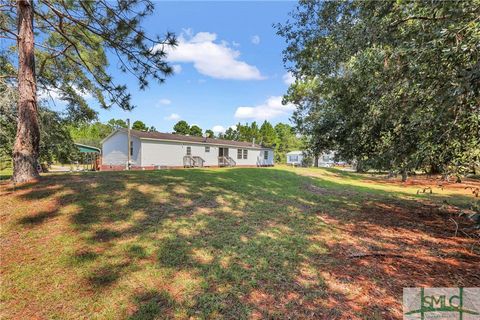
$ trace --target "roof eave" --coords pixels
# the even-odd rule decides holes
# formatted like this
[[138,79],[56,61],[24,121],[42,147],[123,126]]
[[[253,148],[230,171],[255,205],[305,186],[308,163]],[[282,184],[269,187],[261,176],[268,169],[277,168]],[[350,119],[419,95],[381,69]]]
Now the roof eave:
[[273,149],[261,146],[255,145],[257,146],[243,146],[231,144],[223,143],[208,142],[208,141],[204,142],[196,141],[178,140],[170,139],[155,138],[145,137],[139,137],[140,140],[149,140],[162,141],[178,143],[188,143],[204,145],[213,145],[224,146],[240,148],[261,149],[266,149],[273,150]]

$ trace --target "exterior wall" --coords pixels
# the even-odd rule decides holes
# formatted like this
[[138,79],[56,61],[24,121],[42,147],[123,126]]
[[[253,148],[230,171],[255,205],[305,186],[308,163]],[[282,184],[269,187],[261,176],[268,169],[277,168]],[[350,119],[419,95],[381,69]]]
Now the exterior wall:
[[293,156],[298,156],[298,160],[296,161],[290,161],[290,157],[291,156],[287,154],[286,156],[287,158],[287,162],[285,163],[290,164],[302,164],[303,156],[302,154],[296,155],[296,154],[294,155],[290,155]]
[[[121,131],[117,131],[117,132],[105,140],[102,145],[102,168],[109,166],[114,166],[118,167],[121,166],[125,167],[127,163],[128,156],[127,151],[128,153],[128,140],[127,133]],[[131,161],[132,165],[141,165],[141,144],[140,139],[135,137],[131,137],[131,141],[133,142],[133,154],[131,157]]]
[[[229,147],[229,156],[235,161],[237,166],[273,166],[274,162],[273,151],[269,149],[251,149],[243,147]],[[243,159],[243,150],[247,150],[247,159]],[[239,160],[238,153],[238,149],[242,150],[242,156]],[[264,153],[266,150],[268,154],[268,158],[264,160]]]
[[[183,167],[183,158],[187,153],[187,147],[191,147],[191,156],[199,156],[205,161],[203,166],[209,166],[213,167],[218,165],[219,148],[223,146],[214,145],[192,144],[185,142],[171,142],[154,140],[142,139],[141,162],[141,166],[153,166]],[[257,149],[248,149],[248,154],[247,159],[243,159],[243,151],[242,154],[242,159],[237,159],[237,147],[228,147],[229,151],[229,156],[235,161],[237,166],[248,166],[273,165],[273,151],[266,149],[269,153],[267,161],[263,159],[263,150]],[[210,146],[210,151],[206,152],[206,146]]]

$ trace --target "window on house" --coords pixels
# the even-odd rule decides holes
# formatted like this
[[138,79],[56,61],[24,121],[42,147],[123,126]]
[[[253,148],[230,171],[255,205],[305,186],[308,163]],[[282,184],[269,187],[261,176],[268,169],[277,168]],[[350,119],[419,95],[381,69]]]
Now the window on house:
[[268,151],[265,150],[264,153],[264,160],[268,160]]
[[130,141],[130,156],[133,156],[133,141]]
[[210,146],[205,146],[205,151],[206,153],[210,152]]
[[238,149],[237,152],[237,159],[242,159],[242,149]]
[[189,156],[191,155],[191,147],[187,147],[186,150],[186,155]]
[[296,155],[292,155],[288,157],[290,157],[290,162],[298,162],[298,156]]
[[249,150],[245,149],[243,151],[243,159],[247,159],[248,157],[248,151]]

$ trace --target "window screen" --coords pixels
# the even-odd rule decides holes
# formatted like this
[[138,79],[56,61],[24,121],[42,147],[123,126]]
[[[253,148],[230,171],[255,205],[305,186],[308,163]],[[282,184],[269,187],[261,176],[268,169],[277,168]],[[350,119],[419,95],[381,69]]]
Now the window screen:
[[243,151],[243,159],[247,159],[248,157],[248,151],[249,150],[245,149]]
[[237,159],[242,159],[242,149],[238,149],[237,152]]
[[190,156],[191,154],[191,147],[187,147],[186,150],[186,155]]

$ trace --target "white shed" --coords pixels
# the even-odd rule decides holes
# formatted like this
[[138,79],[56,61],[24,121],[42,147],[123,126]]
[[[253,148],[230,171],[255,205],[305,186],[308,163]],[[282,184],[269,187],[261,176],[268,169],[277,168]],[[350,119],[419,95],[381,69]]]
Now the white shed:
[[301,165],[303,160],[303,158],[304,156],[302,151],[291,151],[286,154],[287,160],[287,164],[294,165]]
[[128,146],[128,137],[126,129],[118,129],[102,141],[102,170],[122,170],[127,167],[128,157],[130,151],[130,167],[134,169],[151,169],[185,167],[248,166],[274,166],[273,150],[254,143],[209,138],[156,132],[146,132],[134,130],[130,130],[131,140],[130,146]]
[[[321,167],[331,167],[335,165],[335,152],[333,151],[327,151],[319,155],[318,160],[318,166]],[[296,165],[302,165],[302,162],[305,157],[305,152],[303,151],[292,151],[286,154],[287,158],[287,164]],[[311,165],[315,166],[314,160]]]

